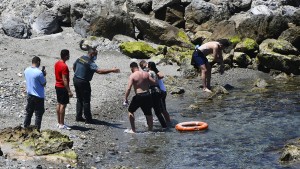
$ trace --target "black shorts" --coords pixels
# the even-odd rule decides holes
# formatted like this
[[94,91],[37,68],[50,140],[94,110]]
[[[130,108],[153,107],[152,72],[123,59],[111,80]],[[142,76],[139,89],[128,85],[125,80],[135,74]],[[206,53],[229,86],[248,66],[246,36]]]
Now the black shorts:
[[145,116],[152,115],[152,111],[151,111],[153,104],[151,94],[148,92],[144,92],[146,93],[137,94],[133,97],[128,109],[128,111],[132,113],[136,111],[139,107],[141,108]]
[[69,97],[68,92],[66,88],[63,88],[55,87],[56,90],[57,100],[58,103],[61,104],[65,105],[69,103]]

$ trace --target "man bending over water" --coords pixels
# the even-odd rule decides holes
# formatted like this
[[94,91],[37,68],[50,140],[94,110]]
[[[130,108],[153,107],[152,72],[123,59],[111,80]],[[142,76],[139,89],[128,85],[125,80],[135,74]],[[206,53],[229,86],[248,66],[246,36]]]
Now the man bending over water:
[[129,119],[131,127],[131,130],[127,131],[129,133],[134,133],[136,132],[135,125],[135,120],[134,113],[140,106],[146,118],[147,122],[149,131],[152,131],[153,125],[153,118],[151,109],[153,105],[151,95],[149,91],[149,88],[150,84],[155,84],[155,80],[154,79],[150,77],[148,73],[144,71],[140,71],[137,63],[133,61],[130,65],[130,66],[132,73],[129,77],[128,83],[127,86],[125,93],[125,102],[128,103],[128,97],[130,93],[132,87],[133,85],[134,89],[136,95],[134,96],[133,97],[128,109],[129,113]]

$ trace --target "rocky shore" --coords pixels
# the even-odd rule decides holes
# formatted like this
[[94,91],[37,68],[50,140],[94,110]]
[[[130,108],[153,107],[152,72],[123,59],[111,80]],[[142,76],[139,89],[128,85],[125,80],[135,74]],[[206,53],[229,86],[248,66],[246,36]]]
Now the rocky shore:
[[[121,133],[129,126],[126,109],[122,105],[127,78],[130,74],[129,64],[133,61],[138,61],[142,58],[152,60],[159,64],[158,68],[166,74],[167,85],[170,93],[181,93],[193,97],[214,98],[223,93],[218,91],[216,95],[209,96],[200,92],[200,79],[189,63],[194,45],[221,38],[228,39],[232,44],[224,53],[226,68],[225,75],[219,75],[217,66],[213,68],[212,85],[217,86],[226,86],[229,80],[231,85],[238,87],[242,79],[266,79],[275,77],[287,79],[294,75],[300,75],[300,48],[299,44],[300,30],[299,26],[300,4],[298,0],[279,1],[269,0],[242,0],[233,2],[214,0],[207,1],[201,0],[176,0],[114,1],[106,0],[99,2],[91,0],[66,2],[61,0],[47,1],[41,0],[35,1],[31,0],[19,1],[14,0],[0,2],[0,51],[1,55],[0,68],[0,138],[0,168],[92,168],[97,165],[106,168],[126,168],[126,166],[119,166],[117,162],[111,165],[112,159],[121,162],[130,160],[126,153],[119,150],[119,146],[122,142]],[[83,39],[87,45],[97,46],[99,53],[97,64],[102,68],[118,67],[122,71],[117,74],[95,75],[91,83],[92,87],[92,111],[96,124],[88,125],[75,121],[75,107],[76,98],[72,98],[66,110],[66,123],[72,127],[71,131],[59,130],[56,126],[56,96],[54,88],[55,79],[53,68],[61,49],[69,49],[71,58],[67,63],[72,71],[72,65],[76,59],[86,53],[79,48],[79,42]],[[9,133],[22,138],[27,132],[20,128],[23,122],[26,103],[26,91],[23,73],[26,67],[31,66],[31,58],[39,55],[47,72],[46,103],[46,110],[42,124],[42,131],[50,130],[38,137],[58,135],[50,131],[58,131],[72,141],[72,146],[68,145],[72,153],[67,154],[45,155],[37,156],[34,152],[24,150],[14,138]],[[286,161],[299,159],[299,150],[295,153],[285,152],[281,159]],[[5,141],[16,141],[13,146],[7,145]],[[258,87],[253,90],[263,90],[259,86],[265,84],[258,82]],[[71,87],[74,92],[74,87],[71,82]]]

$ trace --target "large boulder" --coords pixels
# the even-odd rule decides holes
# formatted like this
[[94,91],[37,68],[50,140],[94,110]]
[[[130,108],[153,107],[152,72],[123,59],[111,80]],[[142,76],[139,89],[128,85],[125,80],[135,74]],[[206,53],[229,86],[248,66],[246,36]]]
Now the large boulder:
[[237,35],[236,29],[236,25],[234,21],[230,21],[227,20],[219,22],[216,26],[215,26],[211,37],[207,40],[214,40],[227,38],[228,39]]
[[251,60],[250,56],[247,55],[247,54],[240,52],[234,52],[233,61],[233,63],[235,63],[240,67],[246,68],[247,66],[251,64]]
[[251,4],[252,0],[230,0],[229,3],[230,1],[229,5],[232,12],[233,10],[235,14],[236,13],[242,11],[247,11],[251,6]]
[[278,39],[280,39],[285,40],[289,42],[294,46],[300,51],[300,26],[296,26],[298,27],[293,27],[288,29],[283,32],[282,33],[279,37]]
[[[220,0],[215,1],[211,1],[207,2],[203,0],[198,0],[200,1],[192,1],[186,8],[185,15],[186,23],[185,25],[186,29],[193,31],[200,25],[200,27],[203,23],[205,26],[203,27],[208,27],[212,30],[214,29],[214,25],[219,22],[225,20],[229,19],[233,12],[235,11],[231,11],[230,6],[230,2],[226,1],[218,1]],[[199,29],[199,28],[196,30],[208,30],[206,29]]]
[[174,26],[180,28],[184,28],[185,24],[184,15],[185,11],[185,7],[183,5],[179,4],[174,4],[174,5],[163,8],[155,12],[155,18],[165,21]]
[[17,16],[12,13],[6,13],[8,14],[3,14],[1,18],[2,22],[2,28],[5,34],[9,36],[22,39],[23,38],[29,38],[31,35],[30,26],[24,22],[22,18]]
[[147,14],[151,14],[150,13],[152,10],[152,0],[128,0],[126,4],[126,12],[135,12]]
[[259,49],[260,51],[257,57],[260,67],[262,67],[268,69],[273,69],[282,71],[287,73],[300,74],[300,59],[299,52],[292,44],[287,41],[283,40],[270,39],[266,39],[259,45]]
[[[122,29],[124,28],[124,24],[127,25],[128,21],[127,16],[123,14],[126,13],[126,9],[122,8],[124,6],[125,1],[121,1],[101,0],[102,1],[88,0],[83,1],[79,0],[74,1],[69,1],[70,5],[70,16],[73,27],[77,27],[78,33],[82,33],[89,35],[102,35],[102,33],[106,32],[109,34],[110,40],[114,35],[119,34],[120,31],[124,31],[129,32],[127,27],[126,30],[121,30],[120,28],[113,27],[113,29],[109,30],[108,29],[110,25],[115,26],[122,26]],[[101,25],[101,30],[96,27]],[[123,18],[126,21],[122,21]],[[103,21],[105,23],[99,23]],[[87,27],[87,30],[83,30]],[[115,30],[115,34],[113,33]]]
[[300,3],[299,0],[252,0],[252,7],[254,7],[260,5],[265,5],[272,9],[276,9],[284,5],[295,6],[295,7],[299,7]]
[[266,39],[270,38],[277,39],[284,30],[288,29],[288,22],[286,18],[280,15],[272,16],[260,15],[256,15],[242,21],[239,25],[237,29],[238,34],[243,38],[251,38],[258,42],[259,43]]
[[208,2],[203,1],[203,0],[196,1],[194,0],[186,7],[185,11],[185,15],[186,23],[185,25],[186,29],[193,30],[197,28],[197,26],[202,24],[206,22],[211,19],[217,7],[214,5]]
[[131,21],[131,19],[128,14],[120,12],[119,14],[112,14],[101,16],[101,15],[97,18],[92,21],[88,30],[88,34],[94,36],[101,36],[106,38],[111,39],[116,35],[118,34],[122,34],[127,36],[134,37],[134,27]]
[[59,32],[61,29],[61,27],[59,25],[59,19],[57,15],[54,11],[49,11],[51,10],[47,11],[46,11],[40,14],[33,23],[32,25],[32,29],[38,33],[43,34],[50,34]]
[[152,0],[152,8],[154,12],[155,12],[165,7],[169,6],[173,4],[180,3],[180,0]]
[[159,44],[167,45],[170,46],[175,45],[187,47],[191,47],[193,46],[191,43],[189,38],[184,31],[171,25],[166,22],[141,14],[132,12],[133,18],[133,22],[134,24],[140,32],[140,34],[138,37],[144,40]]
[[73,145],[73,143],[68,136],[64,135],[57,131],[47,130],[46,130],[39,132],[37,130],[34,126],[31,126],[27,128],[23,128],[19,126],[12,128],[6,128],[0,131],[0,142],[3,143],[9,143],[15,145],[19,145],[20,150],[25,151],[23,152],[33,151],[36,156],[45,155],[57,153],[62,151],[71,149]]
[[137,42],[125,42],[121,43],[119,47],[120,47],[120,51],[124,54],[132,58],[143,59],[148,59],[155,55],[157,51],[157,50],[147,43],[145,42],[139,41]]
[[241,41],[242,42],[237,43],[234,50],[236,51],[234,52],[242,52],[247,54],[252,57],[254,57],[258,52],[259,47],[256,41],[252,39],[248,38],[246,38]]

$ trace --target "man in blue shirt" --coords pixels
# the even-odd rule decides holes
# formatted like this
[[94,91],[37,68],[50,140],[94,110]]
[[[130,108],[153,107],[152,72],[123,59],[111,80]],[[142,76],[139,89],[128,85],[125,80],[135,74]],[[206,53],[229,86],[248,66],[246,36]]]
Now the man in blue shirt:
[[33,115],[33,112],[35,112],[35,125],[39,131],[41,127],[42,117],[45,111],[44,104],[45,93],[44,88],[46,84],[46,78],[45,80],[46,73],[47,72],[43,70],[43,71],[39,69],[40,63],[41,63],[41,59],[39,57],[35,56],[32,60],[32,66],[29,67],[25,69],[24,73],[26,81],[27,97],[26,116],[25,114],[24,126],[25,128],[29,126],[31,123],[31,119]]
[[[95,61],[97,57],[98,52],[97,52],[96,48],[89,47],[88,50],[88,55],[86,56],[81,56],[81,57],[77,59],[73,65],[74,75],[73,81],[74,83],[77,100],[76,107],[76,121],[82,121],[88,124],[92,124],[93,123],[90,105],[91,97],[91,89],[90,82],[92,79],[95,72],[99,74],[118,73],[121,71],[115,67],[111,69],[101,69],[96,65]],[[82,116],[83,112],[86,119],[85,120]]]

